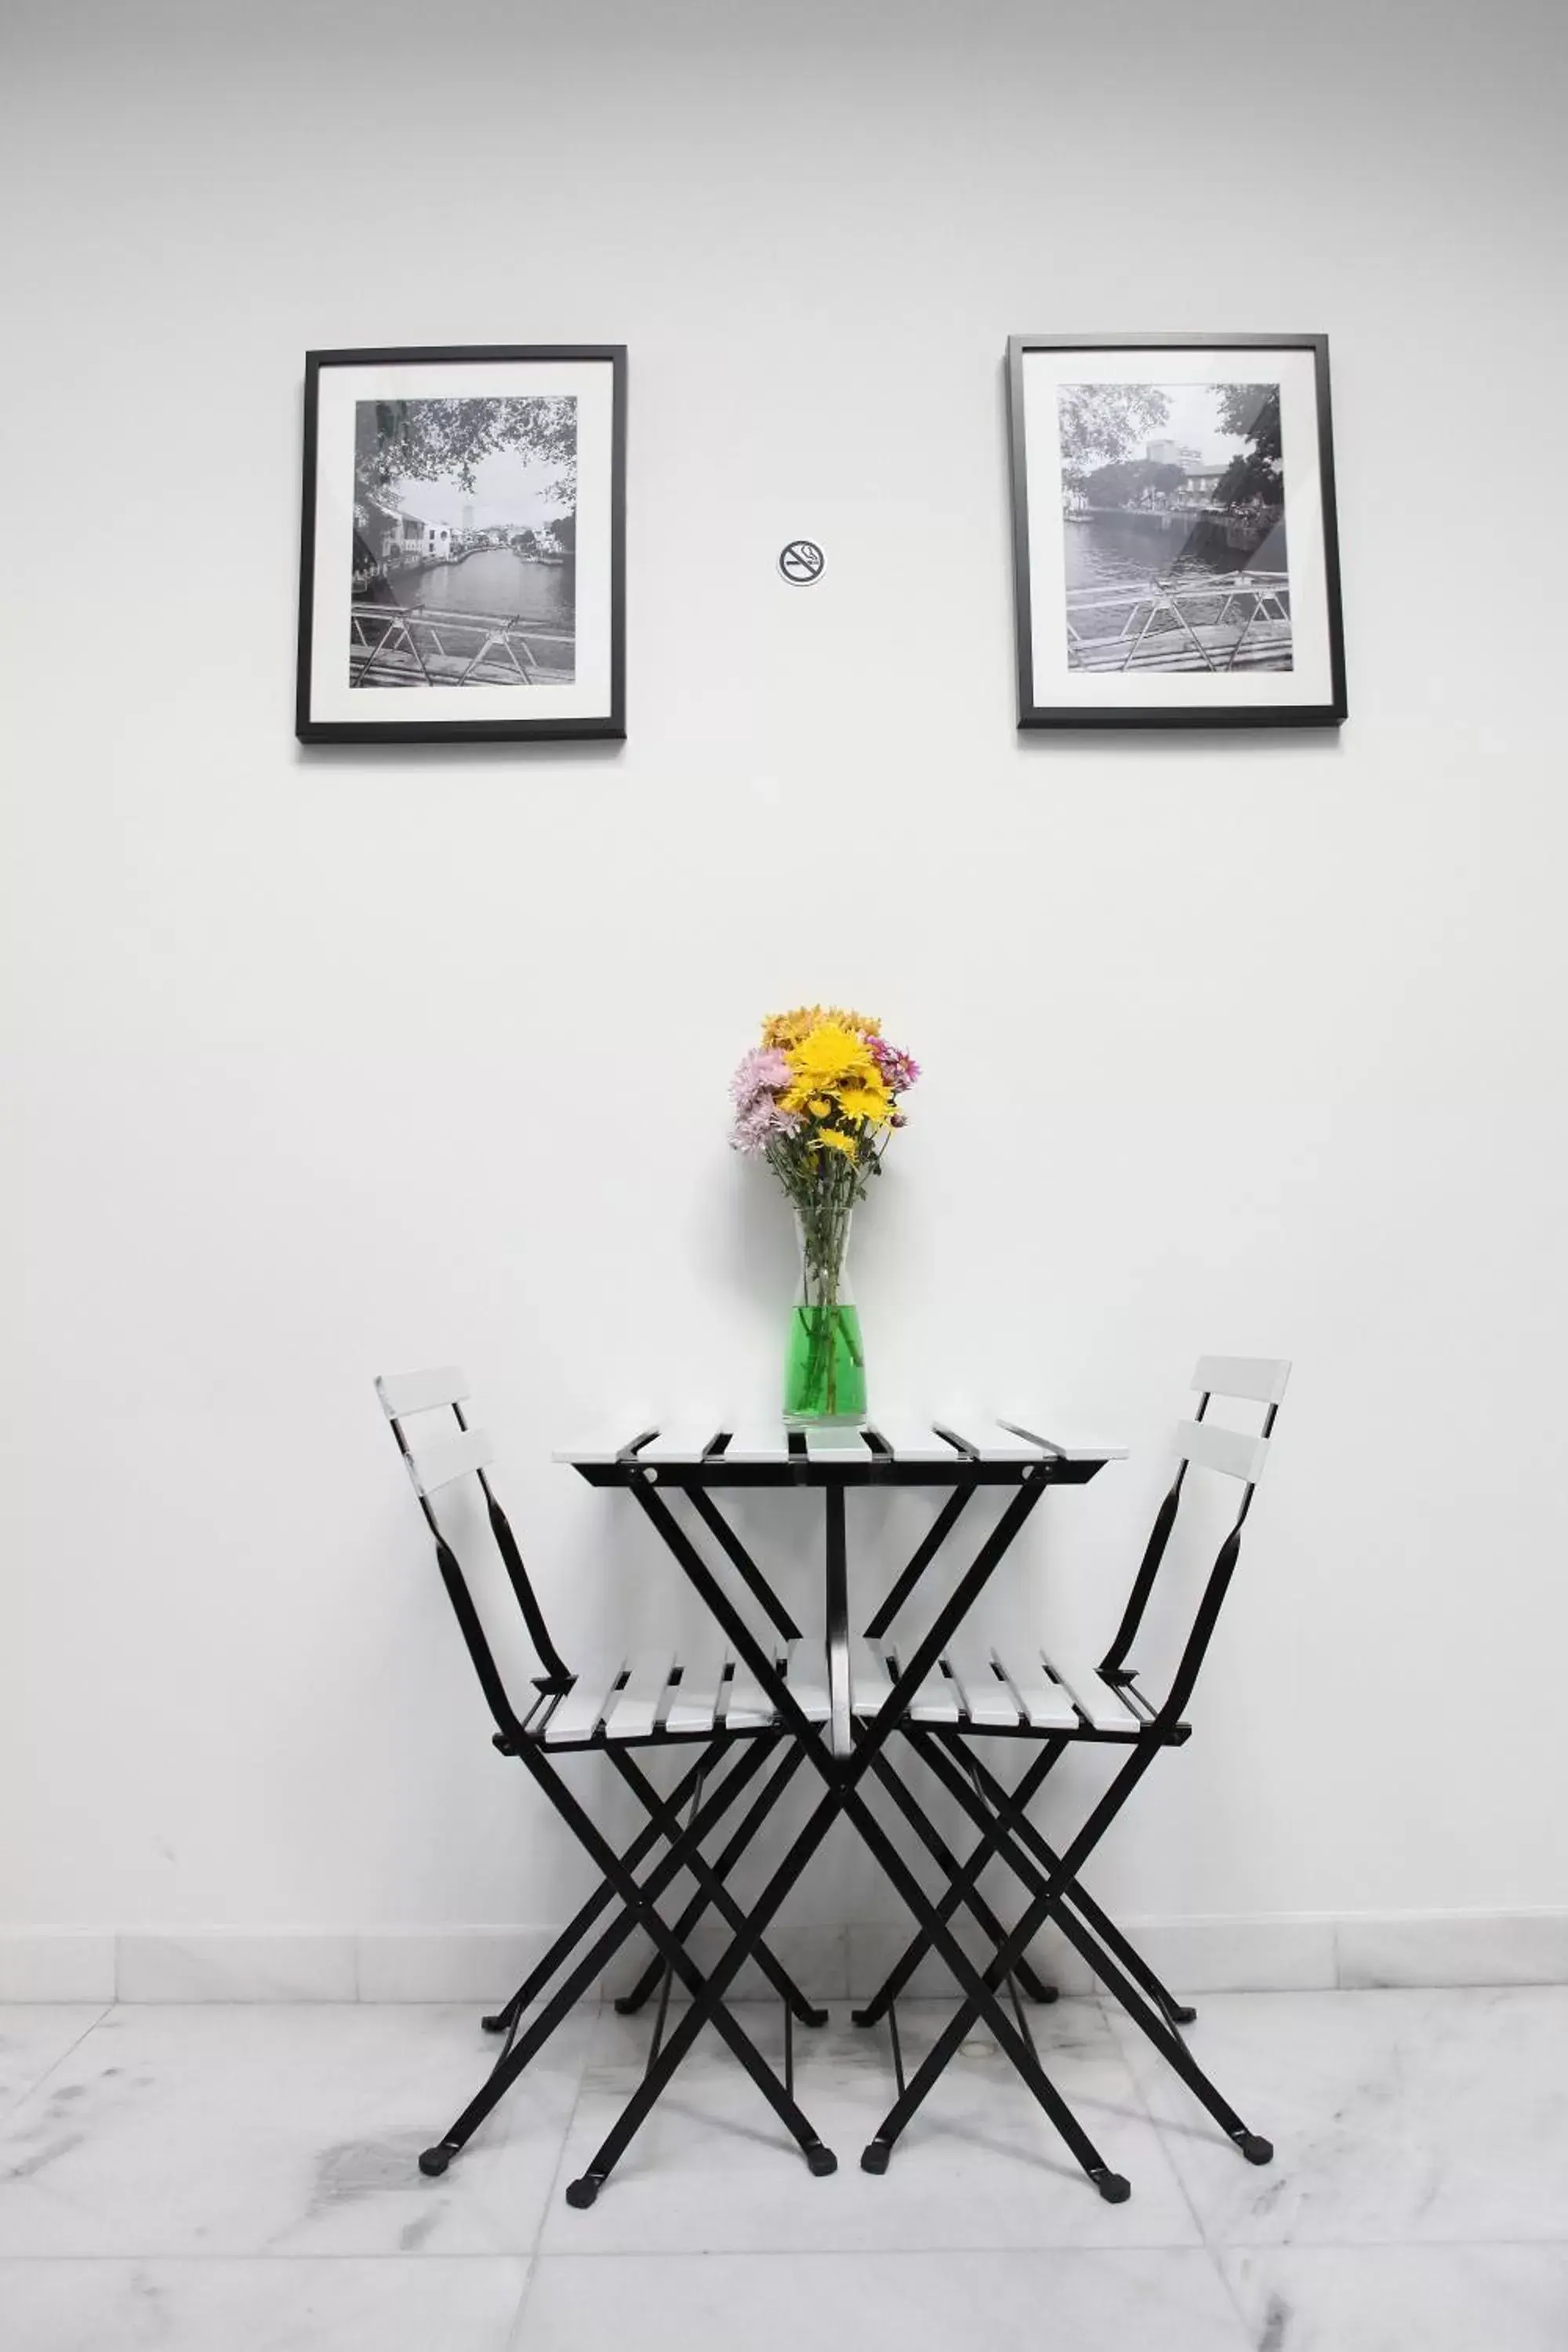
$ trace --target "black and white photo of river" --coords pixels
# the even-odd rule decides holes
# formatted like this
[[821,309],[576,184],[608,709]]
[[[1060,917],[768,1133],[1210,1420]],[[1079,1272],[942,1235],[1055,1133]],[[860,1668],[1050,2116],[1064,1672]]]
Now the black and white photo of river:
[[350,684],[367,688],[572,684],[575,674],[577,404],[573,396],[365,401],[356,403],[353,547],[350,625]]
[[1268,384],[1118,383],[1062,385],[1058,394],[1068,668],[1100,672],[1291,670],[1293,658],[1279,385]]

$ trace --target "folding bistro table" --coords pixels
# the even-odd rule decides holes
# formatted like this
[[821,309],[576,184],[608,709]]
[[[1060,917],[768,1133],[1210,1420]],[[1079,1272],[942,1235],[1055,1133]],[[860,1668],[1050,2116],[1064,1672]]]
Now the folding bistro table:
[[[922,1938],[941,1956],[1090,2179],[1108,2202],[1125,2200],[1129,2184],[1110,2170],[1048,2078],[1026,2029],[1004,2006],[994,1970],[984,1971],[968,1958],[948,1924],[960,1900],[967,1904],[999,1945],[1005,1932],[893,1770],[884,1751],[892,1732],[934,1682],[963,1622],[1048,1486],[1084,1485],[1125,1448],[1065,1436],[1049,1440],[1006,1423],[925,1423],[912,1419],[853,1429],[650,1427],[622,1445],[558,1454],[594,1486],[626,1489],[644,1513],[707,1608],[731,1654],[823,1783],[820,1798],[679,2022],[656,2045],[642,2082],[568,2200],[588,2205],[636,2134],[837,1818],[847,1816],[913,1915]],[[719,1506],[721,1492],[775,1488],[821,1494],[824,1512],[826,1648],[826,1708],[812,1704],[811,1667],[803,1668],[799,1629]],[[860,1640],[850,1633],[846,1528],[847,1492],[924,1487],[943,1498],[931,1525]],[[1002,1507],[919,1643],[888,1662],[874,1642],[945,1549],[979,1489],[1001,1489]],[[949,1878],[948,1897],[933,1904],[867,1802],[867,1783],[876,1780]],[[779,1638],[772,1647],[754,1632],[708,1558],[700,1538],[709,1538],[743,1581]],[[865,2170],[885,2171],[889,2146],[874,2139],[861,2155]],[[829,2150],[806,2150],[814,2172],[835,2168]],[[895,2031],[892,2053],[902,2092],[902,2067]],[[1037,1414],[1026,1426],[1038,1432],[1055,1425]],[[623,2006],[636,2006],[658,1968]],[[1020,1970],[1037,1998],[1051,1996]]]

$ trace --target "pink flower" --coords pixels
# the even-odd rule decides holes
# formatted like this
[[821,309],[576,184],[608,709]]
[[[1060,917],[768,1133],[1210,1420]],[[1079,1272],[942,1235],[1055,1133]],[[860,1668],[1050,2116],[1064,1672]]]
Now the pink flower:
[[748,1154],[761,1153],[773,1136],[791,1133],[797,1122],[782,1111],[773,1095],[763,1090],[740,1111],[732,1126],[730,1140],[732,1150]]
[[793,1073],[786,1055],[780,1051],[758,1047],[749,1051],[739,1065],[731,1080],[730,1090],[738,1110],[744,1112],[763,1095],[783,1091],[792,1083]]
[[889,1087],[896,1094],[905,1092],[917,1082],[921,1074],[919,1065],[910,1055],[891,1045],[879,1036],[868,1040],[870,1053]]

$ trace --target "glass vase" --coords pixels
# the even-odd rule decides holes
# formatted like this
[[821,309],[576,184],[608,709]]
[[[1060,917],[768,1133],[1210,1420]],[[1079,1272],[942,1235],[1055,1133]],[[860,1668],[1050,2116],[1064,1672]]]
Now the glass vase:
[[847,1267],[850,1221],[847,1214],[837,1227],[809,1236],[797,1218],[802,1268],[790,1319],[784,1378],[784,1417],[793,1423],[857,1423],[866,1418],[867,1400],[865,1357],[858,1313]]

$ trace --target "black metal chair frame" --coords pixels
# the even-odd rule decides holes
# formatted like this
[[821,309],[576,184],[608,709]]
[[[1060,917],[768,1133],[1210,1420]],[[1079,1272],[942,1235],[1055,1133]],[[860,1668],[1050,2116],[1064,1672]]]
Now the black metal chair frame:
[[[724,1881],[787,1787],[810,1744],[786,1740],[777,1723],[691,1733],[658,1730],[647,1738],[592,1738],[544,1746],[550,1715],[575,1681],[550,1634],[510,1526],[482,1465],[475,1462],[491,1533],[543,1672],[533,1679],[534,1698],[521,1716],[514,1708],[457,1554],[416,1474],[416,1494],[436,1546],[439,1571],[496,1726],[492,1742],[501,1754],[521,1760],[593,1861],[603,1881],[504,2007],[482,2022],[506,2039],[484,2084],[443,2137],[418,2158],[424,2174],[440,2175],[639,1925],[652,1940],[664,1982],[658,2029],[649,2058],[650,2075],[661,2065],[660,2040],[672,1979],[679,1976],[690,1996],[682,2048],[710,2021],[819,2175],[832,2172],[837,2161],[793,2098],[793,2021],[822,2025],[828,2012],[809,2002],[730,1895]],[[683,1940],[710,1905],[739,1933],[785,2005],[785,2072],[781,2080],[722,2002],[722,1986],[696,1969]],[[623,1853],[612,1846],[569,1787],[555,1759],[587,1752],[606,1752],[649,1818]],[[660,1796],[630,1751],[652,1748],[694,1748],[694,1759],[669,1796]],[[717,1862],[707,1861],[700,1843],[771,1761],[773,1768]],[[603,1928],[525,2031],[521,2021],[605,1914],[618,1905],[618,1916]],[[657,1904],[683,1871],[695,1879],[698,1890],[675,1926],[667,1925]],[[574,2205],[590,2205],[609,2164],[565,2192]],[[398,1412],[386,1411],[400,1452],[412,1472],[417,1461]],[[459,1401],[446,1397],[459,1433],[470,1433]],[[667,1850],[640,1882],[636,1872],[661,1842]]]
[[[1029,1727],[900,1725],[906,1742],[982,1834],[963,1862],[942,1847],[950,1885],[937,1910],[945,1918],[966,1904],[993,1945],[983,1979],[990,1990],[1007,1986],[1020,2029],[1028,2031],[1012,1983],[1037,1934],[1053,1923],[1250,2163],[1267,2164],[1275,2153],[1269,2141],[1250,2130],[1196,2063],[1179,2032],[1197,2012],[1178,2001],[1081,1884],[1081,1873],[1161,1748],[1180,1746],[1191,1736],[1184,1716],[1237,1566],[1257,1481],[1246,1481],[1237,1514],[1208,1575],[1169,1690],[1157,1706],[1145,1697],[1127,1660],[1150,1603],[1177,1518],[1189,1461],[1183,1458],[1160,1507],[1114,1638],[1098,1671],[1140,1720],[1125,1734],[1081,1725],[1077,1731],[1047,1732]],[[894,2145],[984,2009],[969,1993],[908,2083],[898,2056],[896,1997],[936,1940],[921,1928],[872,1999],[853,2015],[865,2027],[889,2018],[900,2094],[861,2157],[865,2169],[884,2170]],[[1089,1743],[1121,1748],[1126,1759],[1075,1836],[1059,1851],[1029,1820],[1028,1806],[1067,1749]],[[1021,1915],[1005,1934],[978,1896],[978,1881],[993,1859],[1008,1866],[1027,1896]],[[1038,1750],[1010,1790],[974,1753],[980,1738],[1028,1740]],[[933,1843],[915,1800],[902,1782],[893,1782],[895,1800],[918,1833]],[[868,1632],[884,1633],[906,1594],[896,1588]],[[1270,1437],[1279,1409],[1277,1399],[1267,1403],[1261,1437]],[[1201,1424],[1215,1391],[1205,1389],[1194,1417]]]

